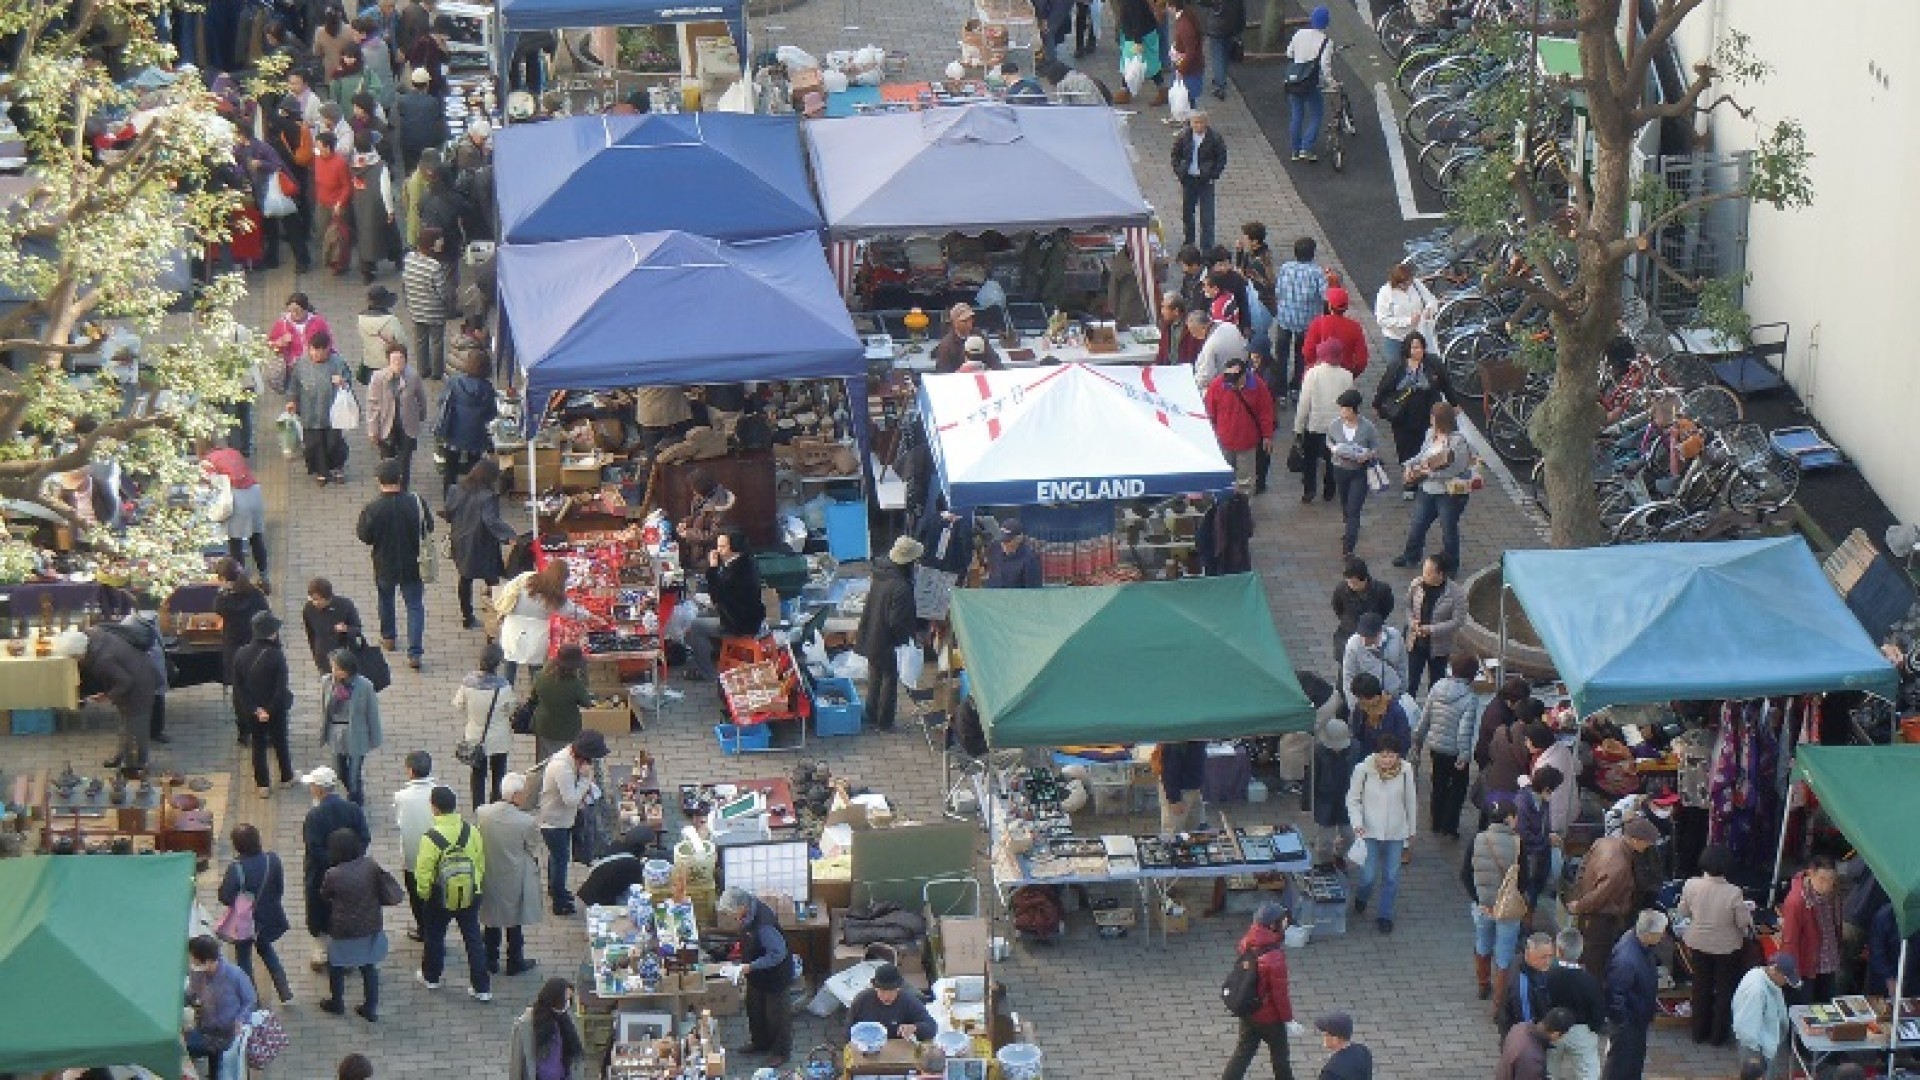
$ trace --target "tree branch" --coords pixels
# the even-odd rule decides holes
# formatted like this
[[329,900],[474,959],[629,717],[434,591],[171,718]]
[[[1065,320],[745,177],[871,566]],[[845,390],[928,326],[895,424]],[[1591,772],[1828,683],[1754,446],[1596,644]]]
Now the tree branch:
[[106,440],[122,441],[142,430],[172,426],[175,418],[170,415],[156,414],[140,417],[126,417],[103,423],[81,437],[72,449],[50,458],[0,461],[0,486],[14,486],[24,482],[35,486],[46,477],[57,473],[70,471],[90,463],[96,446]]
[[45,343],[34,339],[14,338],[12,339],[0,339],[0,352],[15,350],[32,351],[62,355],[80,355],[90,353],[99,348],[100,342],[90,342],[75,344],[63,344]]
[[1655,57],[1668,43],[1688,16],[1703,4],[1705,0],[1663,0],[1652,27],[1632,45],[1627,55],[1626,67],[1629,80],[1627,85],[1631,88],[1643,87]]
[[1748,191],[1742,190],[1712,193],[1684,201],[1649,221],[1638,234],[1613,241],[1608,247],[1609,256],[1623,258],[1653,249],[1653,239],[1666,227],[1688,214],[1717,203],[1749,198]]

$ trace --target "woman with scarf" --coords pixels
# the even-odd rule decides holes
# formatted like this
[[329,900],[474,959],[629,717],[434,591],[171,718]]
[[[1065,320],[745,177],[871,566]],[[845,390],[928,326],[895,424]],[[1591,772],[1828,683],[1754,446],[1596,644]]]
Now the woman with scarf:
[[[245,179],[247,191],[252,201],[252,208],[259,213],[261,255],[256,268],[270,270],[278,267],[278,240],[281,230],[281,219],[264,215],[268,185],[278,183],[278,175],[288,169],[287,164],[267,141],[253,138],[246,133],[248,129],[236,127],[234,157],[236,166]],[[241,261],[237,244],[235,259]]]
[[356,804],[364,804],[363,769],[365,757],[382,744],[381,716],[377,694],[371,682],[359,673],[359,659],[348,649],[336,649],[329,657],[330,673],[322,679],[320,705],[322,723],[321,743],[332,756],[335,768],[350,800]]
[[1780,950],[1795,957],[1804,982],[1794,993],[1795,1004],[1831,1001],[1835,990],[1835,975],[1840,965],[1840,916],[1836,869],[1832,858],[1816,855],[1806,868],[1795,875],[1780,910]]
[[1397,734],[1380,735],[1373,752],[1355,768],[1347,793],[1347,810],[1356,836],[1364,843],[1365,853],[1353,910],[1364,915],[1376,884],[1380,882],[1380,899],[1375,922],[1380,933],[1392,933],[1403,851],[1417,833],[1418,812],[1414,774],[1403,757],[1405,746]]
[[586,1053],[572,1018],[573,990],[568,980],[556,977],[547,980],[531,1005],[514,1020],[512,1028],[512,1056],[509,1063],[509,1080],[580,1080]]
[[389,238],[393,231],[394,202],[390,172],[375,145],[372,132],[358,131],[355,138],[355,151],[349,162],[349,174],[352,191],[350,205],[355,241],[355,254],[360,265],[363,283],[371,284],[380,260],[391,255]]

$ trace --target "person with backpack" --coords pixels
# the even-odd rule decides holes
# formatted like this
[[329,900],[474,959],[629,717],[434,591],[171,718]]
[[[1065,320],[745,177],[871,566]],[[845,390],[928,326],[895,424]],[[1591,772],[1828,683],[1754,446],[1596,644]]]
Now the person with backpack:
[[415,979],[429,990],[438,990],[445,959],[445,936],[450,923],[458,925],[466,953],[470,979],[469,996],[484,1003],[492,1000],[486,947],[479,919],[479,905],[485,873],[484,845],[478,832],[457,814],[457,796],[451,788],[436,786],[429,797],[434,821],[420,844],[413,872],[415,894],[419,897],[423,951],[421,966]]
[[1292,1080],[1287,1030],[1293,1018],[1283,938],[1288,919],[1279,903],[1266,902],[1256,911],[1253,922],[1238,944],[1238,956],[1232,973],[1222,988],[1227,1009],[1238,1018],[1238,1039],[1223,1072],[1223,1080],[1242,1080],[1260,1044],[1268,1047],[1275,1080]]

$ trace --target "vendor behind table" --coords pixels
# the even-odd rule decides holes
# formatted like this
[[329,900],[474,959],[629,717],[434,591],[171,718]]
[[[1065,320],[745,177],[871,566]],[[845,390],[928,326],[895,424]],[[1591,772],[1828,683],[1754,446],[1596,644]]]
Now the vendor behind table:
[[878,1023],[886,1029],[889,1037],[920,1041],[932,1038],[937,1029],[937,1024],[917,994],[904,992],[905,980],[899,968],[892,963],[883,963],[875,971],[870,988],[860,993],[849,1007],[847,1022],[849,1031],[858,1023],[869,1022]]

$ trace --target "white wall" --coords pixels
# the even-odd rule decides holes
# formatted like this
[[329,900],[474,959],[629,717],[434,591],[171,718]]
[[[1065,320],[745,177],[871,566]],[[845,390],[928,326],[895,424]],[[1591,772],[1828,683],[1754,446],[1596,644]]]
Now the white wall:
[[1849,0],[1841,4],[1808,4],[1801,0],[1709,0],[1691,16],[1676,44],[1687,67],[1708,54],[1716,25],[1748,34],[1752,52],[1774,68],[1767,80],[1736,89],[1741,104],[1756,109],[1752,123],[1722,107],[1712,121],[1712,150],[1732,153],[1752,147],[1759,131],[1786,117],[1802,123],[1811,153],[1812,207],[1792,212],[1754,206],[1750,220],[1748,312],[1756,323],[1791,323],[1787,375],[1829,435],[1857,464],[1878,495],[1903,522],[1920,520],[1920,356],[1920,174],[1920,0]]

